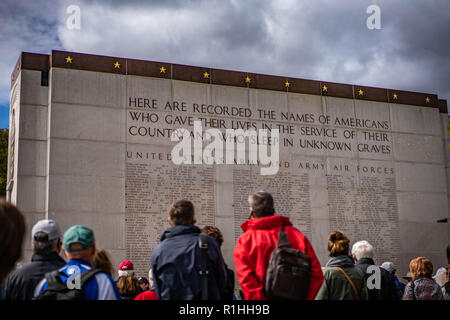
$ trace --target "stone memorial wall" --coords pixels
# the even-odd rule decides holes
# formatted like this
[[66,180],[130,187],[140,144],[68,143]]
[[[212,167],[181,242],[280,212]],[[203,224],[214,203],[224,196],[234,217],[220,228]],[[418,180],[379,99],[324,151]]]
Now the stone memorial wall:
[[[12,148],[8,181],[8,195],[26,214],[29,230],[34,222],[45,217],[54,219],[65,229],[74,224],[84,224],[94,229],[98,246],[109,250],[116,266],[124,259],[131,259],[140,276],[147,273],[151,254],[167,225],[168,208],[173,201],[185,198],[194,202],[197,226],[214,225],[222,230],[225,241],[222,248],[227,264],[234,267],[232,255],[235,242],[242,233],[240,226],[248,217],[248,195],[262,188],[274,194],[276,213],[287,216],[310,240],[323,266],[327,260],[327,234],[333,230],[344,230],[352,243],[364,239],[373,244],[376,251],[375,262],[393,261],[404,274],[411,258],[420,255],[430,257],[436,266],[445,265],[445,247],[449,240],[449,225],[436,222],[449,216],[448,175],[449,163],[446,102],[435,95],[271,76],[137,60],[54,51],[51,56],[23,53],[12,76],[11,128],[15,129],[10,144]],[[269,166],[262,162],[251,163],[247,152],[245,163],[219,164],[174,164],[172,151],[177,142],[171,140],[171,134],[181,127],[192,131],[196,119],[204,130],[219,129],[225,146],[227,129],[268,130],[268,138],[260,137],[246,144],[270,149],[279,143],[276,175],[263,175],[261,169]],[[192,148],[193,158],[202,153],[211,141],[205,139],[197,150]],[[274,141],[271,134],[278,129],[279,139]]]

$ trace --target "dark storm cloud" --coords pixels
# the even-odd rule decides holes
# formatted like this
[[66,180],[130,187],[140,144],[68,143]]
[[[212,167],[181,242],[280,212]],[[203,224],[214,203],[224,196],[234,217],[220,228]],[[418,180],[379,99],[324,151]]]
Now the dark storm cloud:
[[447,99],[450,97],[450,2],[443,0],[434,0],[414,3],[415,4],[401,5],[398,3],[393,3],[391,9],[386,12],[386,19],[390,20],[392,31],[392,40],[396,45],[391,55],[408,62],[411,65],[420,66],[419,73],[409,75],[408,84],[413,90],[432,91]]
[[[9,75],[20,51],[34,51],[48,53],[53,49],[64,49],[82,52],[153,60],[322,80],[436,93],[442,98],[450,98],[450,63],[449,58],[450,40],[450,6],[447,0],[422,1],[418,0],[339,0],[296,1],[292,0],[262,1],[253,0],[245,1],[194,0],[188,1],[120,1],[116,0],[98,1],[83,0],[65,1],[40,1],[28,2],[7,0],[0,13],[0,53],[7,58],[1,62],[0,100],[9,100]],[[65,25],[68,15],[65,10],[71,3],[81,7],[81,30],[69,30]],[[381,30],[369,30],[366,25],[367,6],[377,4],[381,10]]]

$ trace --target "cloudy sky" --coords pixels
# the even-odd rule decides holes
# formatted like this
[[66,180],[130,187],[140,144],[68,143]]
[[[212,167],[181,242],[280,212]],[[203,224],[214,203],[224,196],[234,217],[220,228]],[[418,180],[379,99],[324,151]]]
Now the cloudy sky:
[[[273,0],[176,0],[172,1],[66,0],[1,0],[0,12],[0,128],[8,127],[10,75],[21,51],[49,54],[54,49],[159,61],[328,81],[381,87],[438,94],[441,99],[450,100],[450,0]],[[71,15],[66,11],[70,5],[77,5],[81,11],[80,30],[72,30],[67,27],[67,20]],[[381,29],[368,29],[366,21],[373,14],[365,12],[371,4],[380,7]]]

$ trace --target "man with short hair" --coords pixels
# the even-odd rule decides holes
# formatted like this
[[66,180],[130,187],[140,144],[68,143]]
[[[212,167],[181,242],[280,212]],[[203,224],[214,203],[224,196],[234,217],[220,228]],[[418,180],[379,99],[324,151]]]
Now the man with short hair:
[[8,278],[6,284],[6,300],[31,300],[34,295],[34,290],[36,286],[46,273],[56,270],[64,266],[66,263],[59,255],[62,245],[61,239],[63,234],[56,222],[52,220],[39,220],[33,227],[31,232],[33,253],[30,263],[14,271]]
[[[355,262],[355,267],[362,271],[364,275],[366,283],[368,286],[368,294],[369,300],[399,300],[394,279],[388,271],[375,265],[374,259],[374,248],[368,241],[364,240],[355,243],[352,248],[352,255]],[[379,275],[379,284],[378,282],[379,287],[377,289],[377,278]],[[373,282],[371,278],[368,284],[369,277],[373,277]]]
[[[151,259],[151,266],[154,277],[155,290],[160,300],[198,300],[202,298],[202,294],[201,277],[200,273],[202,256],[199,244],[200,229],[195,225],[194,210],[193,204],[187,200],[181,200],[173,203],[169,210],[168,222],[171,227],[164,232],[161,238],[161,242],[154,250]],[[226,283],[226,270],[223,258],[219,248],[215,240],[209,236],[205,236],[208,245],[206,261],[207,265],[208,287],[207,286],[208,300],[217,300],[222,299]]]
[[246,300],[266,300],[267,298],[264,293],[264,286],[266,278],[266,270],[273,251],[277,246],[280,233],[284,225],[291,247],[305,252],[310,259],[310,280],[308,292],[306,299],[310,300],[314,299],[320,288],[324,279],[320,264],[310,243],[306,237],[297,229],[293,227],[289,218],[275,214],[274,203],[273,198],[270,193],[263,191],[259,191],[249,197],[250,213],[249,220],[240,225],[244,232],[238,239],[234,252],[234,257],[237,276],[243,293]]
[[[63,268],[59,269],[60,273],[59,277],[62,283],[66,284],[69,277],[72,278],[87,271],[92,269],[92,265],[96,250],[94,234],[92,230],[84,226],[76,225],[70,228],[65,232],[62,243],[63,247],[63,251],[69,261]],[[120,300],[121,298],[117,288],[109,275],[103,272],[99,272],[92,277],[82,288],[85,300]],[[45,277],[37,286],[35,290],[35,296],[37,296],[45,291],[48,285]]]

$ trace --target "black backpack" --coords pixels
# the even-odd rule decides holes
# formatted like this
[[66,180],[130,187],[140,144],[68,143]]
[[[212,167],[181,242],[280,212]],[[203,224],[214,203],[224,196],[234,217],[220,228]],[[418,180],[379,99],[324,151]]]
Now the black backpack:
[[99,269],[91,269],[81,273],[81,277],[80,281],[81,287],[80,289],[69,289],[66,283],[63,283],[59,276],[60,275],[67,277],[65,273],[56,270],[46,274],[45,277],[47,281],[47,288],[32,300],[85,300],[83,289],[84,285],[90,280],[98,273],[103,272]]
[[269,299],[279,300],[283,299],[290,300],[302,300],[306,299],[309,289],[310,282],[311,264],[310,259],[307,254],[298,249],[292,248],[285,232],[285,226],[283,226],[279,236],[278,243],[272,254],[267,267],[265,287],[265,296]]
[[201,258],[200,263],[201,261],[200,266],[201,268],[199,272],[201,281],[201,299],[204,300],[208,300],[208,276],[209,272],[207,267],[208,253],[208,244],[207,235],[203,233],[200,233],[199,236],[198,243],[200,250]]

